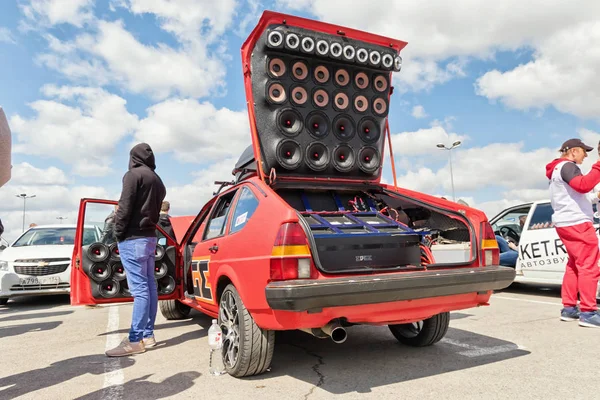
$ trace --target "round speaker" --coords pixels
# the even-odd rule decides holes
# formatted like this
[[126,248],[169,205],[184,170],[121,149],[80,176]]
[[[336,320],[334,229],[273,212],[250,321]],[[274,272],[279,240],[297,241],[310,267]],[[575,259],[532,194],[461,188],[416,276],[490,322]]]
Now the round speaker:
[[318,40],[316,46],[316,51],[319,55],[323,56],[327,56],[329,52],[329,43],[325,40]]
[[320,142],[313,142],[307,147],[306,152],[306,162],[310,169],[317,171],[322,171],[328,167],[330,158],[328,149],[326,145]]
[[354,108],[357,112],[362,113],[368,110],[368,106],[369,106],[368,100],[365,96],[361,95],[359,95],[354,98],[354,103],[353,101]]
[[268,46],[273,48],[280,47],[283,43],[283,35],[281,32],[277,31],[272,31],[268,34],[267,39],[267,44]]
[[379,64],[381,60],[381,54],[377,51],[371,51],[369,55],[369,61],[371,65],[375,66],[379,65]]
[[336,59],[340,58],[342,54],[343,48],[341,44],[337,42],[335,42],[330,45],[330,55],[331,57]]
[[281,77],[285,74],[286,70],[286,66],[284,61],[282,59],[278,58],[274,58],[269,61],[268,66],[268,72],[271,77],[277,78]]
[[302,152],[298,142],[290,139],[286,139],[279,142],[276,149],[276,156],[277,160],[281,166],[289,170],[297,169],[302,161]]
[[93,280],[97,282],[101,282],[109,278],[111,274],[111,270],[108,265],[104,262],[98,262],[92,264],[89,268],[89,275]]
[[292,66],[292,76],[297,80],[301,81],[306,79],[308,75],[308,68],[307,64],[303,61],[296,61]]
[[114,260],[118,260],[120,259],[120,255],[118,245],[116,242],[111,244],[110,245],[109,247],[110,259]]
[[359,168],[364,172],[368,173],[372,173],[376,171],[379,167],[380,161],[380,157],[378,151],[373,147],[364,147],[360,150],[359,155]]
[[355,48],[353,46],[349,45],[348,45],[344,47],[343,51],[343,55],[346,60],[351,61],[354,59],[356,52]]
[[98,290],[100,295],[105,298],[112,298],[117,296],[120,290],[120,285],[117,281],[110,279],[111,280],[106,280],[99,284]]
[[301,41],[301,50],[306,53],[311,53],[314,51],[315,47],[315,43],[313,38],[306,36],[308,37],[304,37]]
[[315,81],[322,84],[326,83],[329,79],[330,75],[329,71],[326,66],[320,65],[315,68],[314,73],[314,77]]
[[306,126],[308,131],[310,135],[318,139],[324,137],[328,134],[329,126],[329,120],[327,116],[323,113],[319,111],[314,111],[307,115]]
[[377,115],[384,116],[387,114],[387,102],[382,98],[376,98],[373,102],[373,110]]
[[345,144],[341,144],[336,147],[333,152],[333,164],[336,170],[342,172],[346,172],[350,171],[353,167],[355,162],[355,158],[354,151],[351,147]]
[[154,275],[156,279],[159,279],[167,275],[168,271],[168,267],[166,263],[160,261],[155,263],[154,271]]
[[402,64],[402,59],[400,56],[396,56],[394,59],[394,71],[398,72],[401,70]]
[[89,246],[86,253],[88,258],[93,262],[99,262],[103,261],[107,259],[109,255],[109,248],[105,244],[97,242],[99,243],[94,243]]
[[288,49],[294,50],[298,49],[298,48],[300,44],[300,40],[297,34],[293,33],[287,33],[285,40],[285,44]]
[[155,252],[155,261],[160,260],[164,257],[165,253],[165,250],[163,246],[158,244],[157,244]]
[[356,57],[357,61],[361,64],[366,64],[368,60],[369,56],[367,49],[361,48],[359,49],[358,49],[356,53]]
[[118,262],[112,265],[112,273],[113,273],[112,277],[117,281],[121,281],[125,279],[126,279],[126,274],[125,270],[123,266],[120,262]]
[[343,141],[349,140],[354,136],[355,132],[355,126],[354,122],[351,117],[345,114],[339,114],[333,121],[333,131],[337,138]]
[[127,280],[124,280],[119,282],[121,289],[121,295],[126,297],[130,297],[131,295],[131,293],[129,289]]
[[388,53],[387,53],[383,55],[382,60],[382,64],[385,68],[389,69],[393,66],[394,62],[394,59],[392,55]]
[[386,78],[382,75],[377,75],[379,76],[376,76],[373,83],[374,83],[374,89],[379,92],[383,92],[387,90],[388,86],[388,83]]
[[313,92],[313,102],[317,107],[324,108],[328,105],[329,101],[329,96],[327,92],[323,89],[318,89]]
[[334,97],[334,99],[333,104],[336,109],[340,111],[343,111],[347,109],[349,105],[349,100],[348,95],[342,92],[338,92]]
[[172,293],[175,289],[176,286],[174,278],[170,276],[165,276],[157,281],[157,287],[159,296],[160,295],[164,295]]
[[363,72],[359,72],[355,77],[355,85],[360,89],[366,89],[369,85],[369,80],[367,75]]
[[285,102],[287,98],[285,90],[282,84],[275,82],[271,82],[267,87],[267,95],[266,97],[269,102],[273,104],[281,104]]
[[349,84],[350,82],[350,77],[348,72],[344,69],[338,69],[335,74],[335,83],[339,86],[343,87]]
[[303,105],[307,102],[308,98],[308,94],[306,89],[300,86],[295,86],[292,90],[290,98],[293,103],[299,105]]
[[375,142],[379,139],[380,135],[380,129],[377,123],[374,118],[369,117],[365,117],[359,122],[358,129],[358,133],[362,140],[367,143],[371,143]]
[[295,136],[299,134],[303,128],[303,124],[302,117],[298,111],[289,107],[284,109],[280,110],[277,119],[277,124],[279,128],[285,135],[290,136]]

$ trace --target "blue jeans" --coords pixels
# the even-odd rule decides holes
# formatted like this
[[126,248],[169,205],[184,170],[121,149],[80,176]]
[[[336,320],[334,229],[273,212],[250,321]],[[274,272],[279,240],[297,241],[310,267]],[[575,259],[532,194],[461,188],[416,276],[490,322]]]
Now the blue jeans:
[[153,336],[158,304],[158,294],[156,282],[154,277],[155,255],[157,241],[156,237],[142,238],[122,241],[118,243],[119,252],[122,264],[126,272],[126,276],[129,289],[134,299],[132,321],[129,337],[129,342],[139,342],[143,338],[147,338]]
[[499,247],[500,255],[500,265],[512,267],[516,267],[516,263],[518,258],[518,252],[514,250],[509,247],[508,243],[502,236],[496,235],[496,239],[498,243]]

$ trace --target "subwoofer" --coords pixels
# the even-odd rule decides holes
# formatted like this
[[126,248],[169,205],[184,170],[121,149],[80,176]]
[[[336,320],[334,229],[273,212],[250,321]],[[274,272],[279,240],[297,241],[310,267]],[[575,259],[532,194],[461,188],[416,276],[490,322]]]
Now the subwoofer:
[[301,81],[305,80],[307,78],[308,74],[308,67],[305,61],[296,61],[292,66],[292,75],[296,80]]
[[155,261],[157,261],[161,260],[164,256],[165,254],[165,250],[163,246],[158,244],[157,244],[155,252]]
[[355,84],[358,89],[362,90],[366,89],[369,85],[369,79],[365,72],[360,72],[358,73],[357,73],[354,80]]
[[126,273],[122,263],[118,262],[112,265],[112,278],[117,281],[121,281],[125,279],[126,279]]
[[374,83],[374,89],[378,92],[385,92],[388,88],[388,84],[386,79],[383,75],[379,75],[377,76],[376,76],[373,83]]
[[299,167],[302,161],[302,152],[298,142],[290,139],[286,139],[279,142],[276,152],[278,163],[283,167],[289,170],[295,169]]
[[357,95],[354,99],[353,106],[354,104],[354,110],[359,113],[363,113],[367,111],[369,107],[368,99],[363,95]]
[[354,136],[355,132],[355,127],[354,122],[351,117],[345,114],[340,114],[333,120],[333,131],[336,137],[342,141],[348,141]]
[[267,93],[266,98],[269,103],[278,105],[284,103],[287,98],[286,91],[284,87],[281,83],[277,82],[272,82],[267,85]]
[[120,285],[117,281],[110,279],[111,280],[106,280],[99,284],[98,291],[101,296],[105,298],[111,298],[116,297],[119,293],[120,289]]
[[309,167],[311,169],[315,171],[321,171],[325,169],[329,166],[329,160],[330,160],[328,148],[323,143],[319,142],[313,142],[307,147],[306,152],[306,163]]
[[347,70],[343,69],[338,69],[335,73],[335,82],[338,86],[343,87],[347,86],[350,82],[350,76]]
[[274,78],[279,78],[285,75],[286,70],[286,66],[284,61],[282,59],[278,58],[273,58],[269,60],[268,69],[269,74]]
[[111,243],[109,247],[110,259],[113,260],[118,260],[120,259],[120,255],[117,243]]
[[373,102],[373,110],[375,114],[379,116],[383,116],[387,115],[387,102],[382,98],[376,98]]
[[295,104],[301,106],[305,104],[306,103],[308,99],[308,95],[307,91],[304,87],[300,86],[297,86],[292,89],[290,97],[291,101]]
[[111,270],[106,262],[97,262],[90,265],[89,270],[89,275],[93,280],[97,282],[101,282],[109,278],[111,274]]
[[313,98],[313,103],[316,107],[321,108],[326,108],[329,103],[329,94],[323,89],[318,89],[314,90],[312,98]]
[[355,157],[354,150],[349,146],[345,144],[341,144],[336,147],[333,152],[333,164],[335,169],[341,172],[349,172],[353,168],[355,161]]
[[292,137],[297,135],[302,131],[303,125],[302,117],[298,111],[294,109],[290,108],[286,108],[281,110],[278,115],[277,120],[277,124],[280,130],[287,136]]
[[105,244],[97,242],[99,243],[94,243],[89,246],[86,253],[88,258],[93,262],[99,262],[103,261],[107,259],[109,255],[109,248]]
[[310,135],[318,139],[325,137],[328,133],[329,129],[329,120],[326,115],[322,112],[318,111],[312,111],[307,117],[306,127]]
[[380,134],[380,130],[379,126],[376,122],[373,117],[365,117],[359,122],[358,129],[358,133],[362,140],[366,143],[373,143],[379,140]]
[[129,289],[127,280],[126,279],[119,282],[120,286],[120,292],[122,296],[126,297],[130,297],[131,295],[131,293]]
[[339,92],[334,95],[334,99],[333,104],[334,108],[339,111],[344,111],[348,108],[349,104],[349,99],[347,94],[342,92]]
[[324,84],[328,82],[329,80],[330,75],[329,71],[327,67],[322,65],[320,65],[315,68],[314,73],[314,78],[316,82],[320,84]]
[[167,264],[161,261],[159,261],[155,263],[154,271],[154,275],[156,279],[159,279],[167,275],[168,271],[168,267]]
[[359,167],[363,172],[368,173],[372,173],[376,171],[379,167],[380,163],[380,157],[378,151],[374,147],[368,146],[361,149],[359,153],[358,162]]
[[164,295],[172,293],[175,289],[176,284],[174,278],[170,276],[165,276],[157,281],[157,287],[159,296],[160,295]]

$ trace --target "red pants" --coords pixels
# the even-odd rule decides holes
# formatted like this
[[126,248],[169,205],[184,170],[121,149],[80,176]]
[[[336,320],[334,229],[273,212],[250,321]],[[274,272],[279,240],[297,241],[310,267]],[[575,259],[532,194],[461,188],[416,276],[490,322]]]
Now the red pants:
[[566,249],[568,256],[568,260],[562,286],[561,293],[563,305],[566,307],[576,306],[578,292],[580,300],[580,310],[584,312],[597,310],[596,295],[600,273],[598,262],[600,255],[598,238],[593,224],[590,222],[567,227],[557,227],[556,230]]

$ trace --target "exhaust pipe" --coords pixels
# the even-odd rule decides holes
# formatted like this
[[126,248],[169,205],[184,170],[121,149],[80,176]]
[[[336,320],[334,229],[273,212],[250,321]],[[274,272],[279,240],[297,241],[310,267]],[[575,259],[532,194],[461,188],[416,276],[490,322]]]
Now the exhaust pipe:
[[326,325],[321,328],[304,328],[300,330],[312,335],[316,337],[321,339],[329,337],[336,343],[342,343],[346,341],[347,337],[347,333],[345,329],[336,321],[332,321]]

